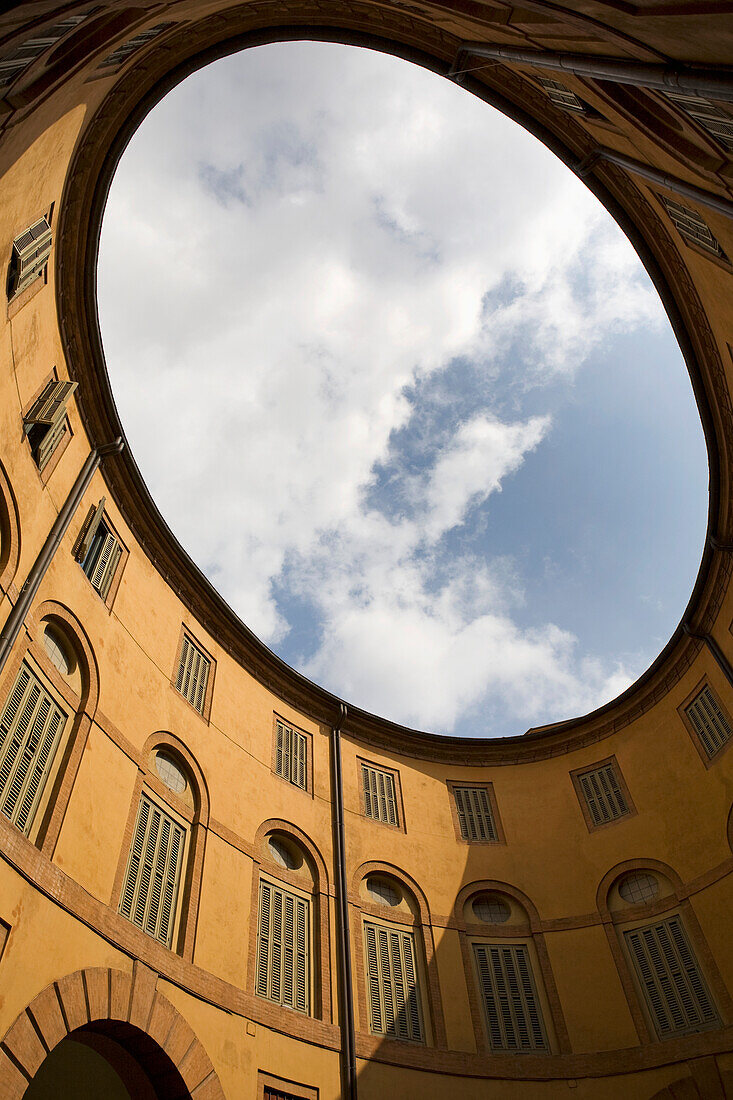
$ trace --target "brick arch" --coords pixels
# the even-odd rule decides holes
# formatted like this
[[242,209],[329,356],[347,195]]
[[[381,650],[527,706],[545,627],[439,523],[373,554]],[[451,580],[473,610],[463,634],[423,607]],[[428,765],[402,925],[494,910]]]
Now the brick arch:
[[189,1024],[165,996],[156,990],[158,974],[136,961],[131,973],[109,968],[89,968],[77,971],[51,983],[21,1012],[0,1043],[0,1095],[5,1100],[22,1100],[29,1084],[49,1053],[63,1040],[81,1029],[104,1030],[154,1071],[156,1065],[173,1065],[179,1078],[177,1092],[161,1093],[161,1100],[169,1095],[181,1100],[226,1100],[217,1074],[204,1048]]

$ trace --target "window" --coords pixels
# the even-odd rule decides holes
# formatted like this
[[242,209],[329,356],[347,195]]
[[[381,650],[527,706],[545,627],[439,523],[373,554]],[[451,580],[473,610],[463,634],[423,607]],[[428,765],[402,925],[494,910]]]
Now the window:
[[719,1017],[687,936],[680,916],[676,915],[624,932],[624,939],[657,1034],[660,1039],[720,1026]]
[[502,897],[496,894],[484,893],[477,896],[472,903],[472,911],[474,916],[483,923],[496,924],[508,922],[511,916],[511,908]]
[[580,798],[590,828],[610,823],[631,813],[631,807],[616,762],[613,758],[590,769],[573,773],[573,780]]
[[28,835],[48,778],[67,716],[58,706],[29,667],[24,662],[7,701],[0,723],[0,811],[24,833]]
[[77,383],[52,379],[47,384],[24,416],[24,427],[34,459],[40,471],[44,469],[65,434],[70,431],[66,413],[68,401],[77,388]]
[[704,98],[675,91],[666,91],[665,95],[718,141],[727,151],[733,151],[733,116],[727,113],[717,105]]
[[618,885],[618,891],[621,898],[628,903],[637,905],[656,897],[659,891],[657,879],[649,873],[641,871],[635,871],[629,873],[622,878]]
[[26,39],[0,60],[0,93],[28,68],[35,59],[58,42],[71,30],[80,24],[95,9],[89,9],[83,13],[68,17],[43,29],[40,33],[31,38]]
[[364,926],[365,938],[370,1031],[374,1034],[418,1042],[424,1042],[424,1034],[417,975],[414,934],[409,930],[365,922]]
[[280,720],[276,718],[275,725],[275,771],[280,776],[301,789],[306,790],[308,785],[307,755],[308,741],[306,736]]
[[155,38],[165,30],[173,25],[171,22],[164,22],[142,31],[119,46],[106,58],[102,61],[99,67],[104,68],[121,65],[133,54]]
[[50,225],[46,217],[42,217],[31,225],[13,241],[8,280],[8,297],[12,298],[22,291],[41,275],[50,255],[52,244],[52,233]]
[[59,631],[49,624],[45,628],[43,635],[43,644],[47,654],[53,665],[63,676],[68,677],[75,671],[76,663],[73,652]]
[[373,901],[379,904],[390,907],[397,907],[402,899],[402,895],[396,885],[384,878],[379,876],[371,876],[367,879],[366,886],[367,892]]
[[580,114],[598,114],[590,107],[573,92],[562,83],[554,79],[546,77],[537,77],[538,81],[548,94],[551,101],[556,107],[569,112]]
[[187,779],[184,771],[170,754],[159,750],[155,755],[155,767],[158,774],[164,784],[175,793],[180,794],[186,790],[188,785]]
[[181,648],[179,664],[175,683],[175,687],[200,714],[204,715],[211,664],[210,660],[188,635],[184,633]]
[[105,498],[90,511],[75,550],[77,560],[95,590],[106,600],[123,552],[123,547],[112,530],[109,522],[104,513]]
[[136,823],[123,885],[119,910],[123,916],[168,947],[172,945],[177,905],[186,841],[186,830],[143,792],[140,799]]
[[676,201],[665,196],[660,196],[669,216],[680,234],[686,242],[727,263],[728,258],[706,223],[696,212]]
[[492,805],[490,788],[482,786],[451,785],[455,802],[455,806],[461,838],[469,842],[490,842],[499,840],[494,811]]
[[390,772],[361,762],[362,776],[362,786],[364,799],[364,812],[366,816],[384,823],[397,826],[399,822],[397,806],[395,780],[394,775]]
[[731,726],[727,717],[723,712],[709,687],[705,686],[687,707],[685,713],[692,728],[703,748],[708,759],[712,759],[726,744],[731,737]]
[[533,977],[528,947],[521,944],[497,944],[473,943],[474,954],[490,1043],[493,1050],[502,1051],[525,1052],[548,1050],[549,1046],[540,1005]]
[[256,975],[256,993],[260,996],[306,1014],[310,1013],[310,903],[309,899],[264,880],[260,880]]

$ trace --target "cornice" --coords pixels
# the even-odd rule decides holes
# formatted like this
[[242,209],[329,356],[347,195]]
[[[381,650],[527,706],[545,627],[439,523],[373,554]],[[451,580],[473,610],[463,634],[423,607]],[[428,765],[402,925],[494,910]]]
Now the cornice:
[[[107,191],[123,149],[143,118],[168,90],[203,64],[234,50],[276,40],[303,38],[337,40],[384,50],[445,75],[462,39],[428,21],[434,11],[411,4],[339,3],[334,0],[308,0],[304,3],[259,1],[182,26],[166,35],[165,51],[151,51],[118,79],[86,122],[75,152],[60,205],[56,277],[59,324],[70,376],[80,382],[79,407],[91,445],[124,433],[112,395],[102,349],[96,306],[96,261],[100,227]],[[710,530],[720,538],[728,537],[727,477],[733,416],[720,354],[704,308],[676,243],[636,183],[617,166],[602,164],[586,182],[628,234],[657,287],[685,355],[703,422],[711,465]],[[285,665],[240,620],[190,559],[160,515],[128,446],[121,455],[107,462],[104,475],[120,512],[157,571],[216,642],[261,683],[286,702],[325,726],[337,721],[341,700]],[[656,703],[680,680],[694,660],[702,644],[678,629],[657,659],[625,694],[591,714],[510,738],[478,740],[421,733],[351,707],[344,733],[381,750],[458,765],[511,764],[548,758],[594,743],[628,725]],[[593,139],[577,122],[551,110],[533,84],[506,66],[492,66],[464,82],[467,88],[526,127],[571,167],[593,150]],[[713,552],[707,544],[697,581],[683,619],[709,628],[715,619],[733,568],[730,555]]]

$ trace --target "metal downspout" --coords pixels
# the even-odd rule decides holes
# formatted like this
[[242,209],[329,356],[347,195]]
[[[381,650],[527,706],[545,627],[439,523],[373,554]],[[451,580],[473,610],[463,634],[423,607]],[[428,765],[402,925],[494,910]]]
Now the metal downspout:
[[681,626],[685,633],[691,637],[701,641],[706,645],[719,667],[731,686],[733,687],[733,669],[727,659],[717,642],[710,634],[696,632],[684,621]]
[[331,732],[332,795],[333,799],[333,826],[334,830],[338,921],[340,1017],[342,1041],[341,1047],[343,1100],[357,1100],[354,1007],[349,924],[348,891],[346,871],[341,748],[341,730],[348,714],[346,704],[341,703],[339,717]]
[[28,611],[58,547],[95,472],[106,456],[120,453],[124,447],[123,439],[119,437],[113,442],[93,449],[87,457],[64,504],[59,512],[41,549],[24,583],[17,600],[0,632],[0,670],[1,672],[25,621]]
[[733,69],[705,66],[693,67],[682,65],[651,63],[564,52],[539,51],[503,46],[493,46],[478,42],[465,42],[460,46],[448,76],[455,79],[462,75],[459,68],[462,58],[468,55],[521,64],[619,83],[662,90],[670,90],[701,97],[733,102]]

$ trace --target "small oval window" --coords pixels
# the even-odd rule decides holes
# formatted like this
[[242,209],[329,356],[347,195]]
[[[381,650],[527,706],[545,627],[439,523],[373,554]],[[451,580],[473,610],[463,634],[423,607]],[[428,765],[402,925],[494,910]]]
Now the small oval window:
[[659,887],[657,879],[652,875],[646,872],[635,871],[628,874],[620,881],[618,888],[620,896],[626,901],[632,904],[639,904],[652,899],[658,894]]
[[171,790],[176,793],[182,793],[188,785],[185,773],[173,757],[167,753],[163,752],[157,752],[155,758],[155,766],[159,776],[164,784]]
[[302,857],[296,847],[288,843],[280,837],[270,836],[267,841],[269,850],[272,857],[280,866],[290,870],[297,870],[302,864]]
[[511,913],[510,907],[504,899],[497,895],[483,894],[475,898],[472,904],[472,910],[477,919],[483,923],[496,924],[504,923],[509,920]]
[[378,903],[387,906],[394,907],[398,905],[402,899],[401,893],[397,887],[389,881],[380,877],[370,877],[367,881],[367,891],[372,899]]
[[53,664],[62,675],[67,676],[72,674],[77,665],[70,647],[59,631],[47,624],[44,632],[43,639],[44,647],[49,658]]

